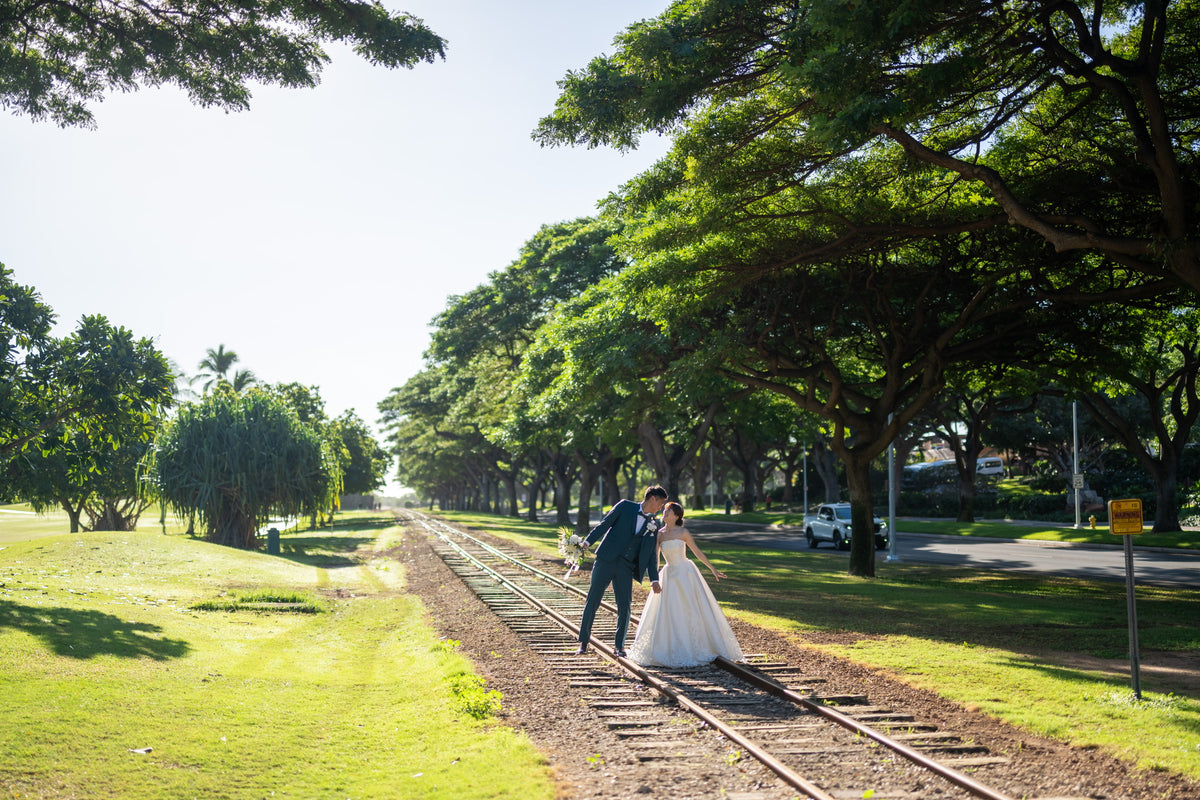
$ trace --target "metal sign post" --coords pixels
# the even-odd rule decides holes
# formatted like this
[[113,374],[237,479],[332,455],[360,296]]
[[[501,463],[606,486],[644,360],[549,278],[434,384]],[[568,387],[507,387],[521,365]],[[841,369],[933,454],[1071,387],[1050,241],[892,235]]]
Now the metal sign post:
[[[888,444],[888,457],[887,461],[888,475],[888,555],[884,561],[891,563],[898,563],[900,559],[896,552],[896,536],[895,513],[896,508],[895,463],[895,445],[894,440]],[[889,424],[893,415],[889,414]]]
[[1142,533],[1144,528],[1141,502],[1138,498],[1126,500],[1113,500],[1108,503],[1109,510],[1110,532],[1123,537],[1126,572],[1127,606],[1132,689],[1136,698],[1141,700],[1138,631],[1135,592],[1132,541],[1131,536]]

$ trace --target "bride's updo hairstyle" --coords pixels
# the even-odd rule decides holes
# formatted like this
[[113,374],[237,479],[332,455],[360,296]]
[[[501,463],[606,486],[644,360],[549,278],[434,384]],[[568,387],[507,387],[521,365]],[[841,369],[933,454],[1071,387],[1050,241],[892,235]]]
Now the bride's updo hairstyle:
[[684,511],[680,503],[671,501],[665,505],[665,510],[672,511],[676,516],[678,522],[682,522],[684,515]]

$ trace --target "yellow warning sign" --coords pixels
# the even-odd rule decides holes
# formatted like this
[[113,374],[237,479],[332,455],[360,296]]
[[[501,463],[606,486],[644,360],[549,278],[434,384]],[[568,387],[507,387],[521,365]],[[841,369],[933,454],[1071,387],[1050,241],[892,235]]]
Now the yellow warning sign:
[[1126,499],[1124,500],[1111,500],[1108,504],[1110,528],[1110,533],[1118,535],[1128,535],[1139,534],[1144,531],[1141,499]]

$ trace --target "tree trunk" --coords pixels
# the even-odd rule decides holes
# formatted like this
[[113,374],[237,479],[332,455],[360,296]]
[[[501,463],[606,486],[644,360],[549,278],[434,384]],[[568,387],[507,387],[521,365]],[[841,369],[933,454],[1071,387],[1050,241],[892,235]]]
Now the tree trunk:
[[742,513],[748,513],[754,511],[756,499],[756,463],[752,460],[746,460],[741,467],[743,482],[743,490]]
[[1151,471],[1155,487],[1156,503],[1155,516],[1152,533],[1167,533],[1180,532],[1182,529],[1179,518],[1179,508],[1177,492],[1177,461],[1164,459],[1155,462],[1157,468]]
[[839,461],[837,455],[831,450],[823,439],[818,439],[814,444],[811,456],[815,471],[824,488],[824,502],[833,503],[840,501],[840,491],[837,468]]
[[968,453],[965,462],[959,465],[958,495],[959,507],[957,521],[964,523],[975,523],[974,507],[977,491],[976,485],[978,450],[974,454]]
[[509,474],[505,474],[502,478],[508,498],[508,503],[509,509],[508,516],[516,518],[520,517],[519,507],[517,475],[514,472]]
[[[1101,427],[1120,440],[1154,481],[1156,500],[1155,518],[1152,533],[1169,533],[1181,531],[1177,493],[1178,467],[1191,430],[1200,412],[1199,404],[1189,397],[1189,403],[1180,403],[1177,398],[1170,404],[1175,422],[1175,435],[1161,422],[1154,426],[1158,448],[1157,458],[1140,440],[1135,429],[1114,410],[1106,399],[1098,395],[1085,395],[1083,400],[1092,417]],[[1139,391],[1143,396],[1155,399],[1150,387],[1143,386]],[[1194,370],[1188,374],[1194,377]]]
[[621,499],[621,467],[623,462],[613,458],[606,462],[604,466],[604,495],[601,499],[601,517]]
[[257,549],[257,540],[255,520],[247,511],[227,498],[223,498],[223,502],[219,505],[216,518],[213,522],[213,527],[209,534],[209,540],[221,545],[250,550]]
[[77,505],[73,505],[69,498],[60,498],[59,502],[68,515],[69,519],[69,533],[80,533],[80,516],[84,502],[81,502]]
[[569,511],[570,507],[570,494],[574,479],[570,465],[570,457],[562,453],[555,455],[552,469],[555,481],[555,491],[556,525],[563,526],[569,526],[571,522]]
[[862,577],[875,577],[874,513],[870,483],[870,468],[873,458],[849,448],[843,458],[850,497],[852,531],[848,570],[849,574]]
[[127,532],[134,530],[142,509],[138,503],[127,500],[119,506],[117,500],[108,498],[101,500],[98,507],[90,503],[84,508],[91,521],[90,529],[94,531],[104,531]]
[[694,493],[690,499],[691,507],[695,510],[704,510],[706,506],[705,497],[708,491],[710,478],[709,469],[709,455],[702,450],[697,455],[693,461],[694,467],[692,472]]
[[581,536],[586,535],[590,530],[590,504],[593,489],[600,471],[584,454],[576,452],[576,459],[580,466],[578,477],[580,487],[578,508],[576,517],[575,530]]
[[544,451],[539,451],[536,461],[532,466],[532,475],[526,486],[528,498],[528,507],[526,515],[526,519],[531,522],[537,522],[540,503],[540,498],[546,476],[546,459]]
[[784,481],[781,494],[781,503],[785,505],[789,505],[793,502],[795,495],[795,491],[794,486],[797,476],[800,471],[796,461],[790,460],[781,464],[781,470],[784,477]]
[[649,463],[656,472],[659,481],[667,492],[670,498],[679,498],[681,471],[701,449],[711,427],[712,421],[720,407],[720,403],[713,403],[706,409],[703,419],[695,428],[688,432],[689,440],[685,445],[668,446],[662,432],[648,416],[637,428],[637,436]]

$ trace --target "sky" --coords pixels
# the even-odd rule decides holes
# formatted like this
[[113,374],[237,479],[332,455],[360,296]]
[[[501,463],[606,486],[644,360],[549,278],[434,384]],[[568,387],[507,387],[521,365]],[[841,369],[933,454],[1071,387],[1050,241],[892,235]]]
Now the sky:
[[629,153],[579,147],[542,148],[529,136],[540,118],[553,111],[558,79],[612,49],[612,39],[631,23],[660,14],[669,0],[387,0],[386,7],[415,15],[448,41],[446,60],[395,71],[372,66],[345,47],[326,46],[331,58],[316,89],[255,88],[249,111],[230,113],[191,105],[184,93],[170,86],[114,95],[92,107],[98,129],[67,129],[8,113],[0,118],[0,258],[18,283],[34,286],[58,316],[57,335],[67,335],[84,315],[98,314],[155,342],[186,374],[194,374],[208,349],[223,345],[262,381],[317,385],[331,417],[351,408],[374,427],[380,401],[423,367],[432,319],[452,296],[469,291],[509,265],[542,225],[596,214],[598,201],[662,156],[667,143],[655,138]]

